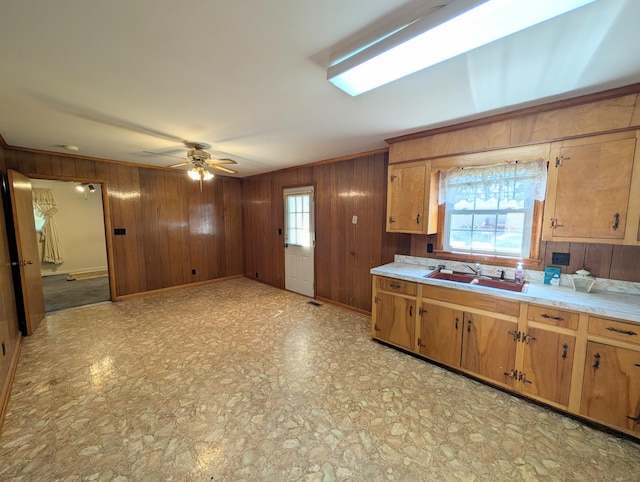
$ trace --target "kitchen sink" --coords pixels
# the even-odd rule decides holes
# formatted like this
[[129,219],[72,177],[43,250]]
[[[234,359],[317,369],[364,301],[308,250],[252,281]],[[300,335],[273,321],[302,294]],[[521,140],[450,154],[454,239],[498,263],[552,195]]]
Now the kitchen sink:
[[461,272],[456,272],[450,273],[437,271],[425,276],[425,278],[437,279],[469,284],[474,284],[481,286],[505,290],[517,292],[523,292],[526,283],[516,283],[512,280],[502,280],[498,278],[490,277],[482,275],[482,276]]

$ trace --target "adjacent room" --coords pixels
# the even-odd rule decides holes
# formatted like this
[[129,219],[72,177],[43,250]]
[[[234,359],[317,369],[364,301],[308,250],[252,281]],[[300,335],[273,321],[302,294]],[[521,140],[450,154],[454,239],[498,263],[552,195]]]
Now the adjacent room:
[[640,3],[634,0],[418,0],[234,1],[47,2],[35,0],[3,6],[0,22],[0,181],[0,480],[310,480],[497,480],[639,480],[640,474],[640,37],[637,33]]

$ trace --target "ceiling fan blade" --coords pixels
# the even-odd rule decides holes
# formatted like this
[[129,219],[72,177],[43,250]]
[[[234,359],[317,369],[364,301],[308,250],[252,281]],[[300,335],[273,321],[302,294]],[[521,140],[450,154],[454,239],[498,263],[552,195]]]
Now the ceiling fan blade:
[[236,174],[237,172],[231,169],[222,166],[220,165],[212,164],[208,167],[222,171],[226,173],[232,174]]
[[186,161],[184,162],[175,164],[167,166],[167,167],[172,168],[180,167],[188,165],[190,165],[194,164],[190,161]]
[[210,159],[205,162],[210,165],[231,164],[237,164],[237,162],[231,159],[227,158],[213,158],[215,159]]

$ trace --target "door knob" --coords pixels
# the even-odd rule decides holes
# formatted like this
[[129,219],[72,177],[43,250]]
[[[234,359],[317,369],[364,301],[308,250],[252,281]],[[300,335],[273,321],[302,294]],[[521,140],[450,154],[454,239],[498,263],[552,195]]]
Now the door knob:
[[14,266],[20,266],[31,265],[34,263],[30,260],[20,260],[22,261],[15,262],[11,262],[11,265]]

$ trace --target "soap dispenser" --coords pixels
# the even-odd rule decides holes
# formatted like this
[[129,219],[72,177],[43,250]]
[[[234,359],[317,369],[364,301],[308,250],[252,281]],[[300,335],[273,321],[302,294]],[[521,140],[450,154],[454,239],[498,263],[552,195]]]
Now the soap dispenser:
[[515,271],[514,278],[515,283],[520,284],[524,282],[524,272],[523,263],[519,262]]

